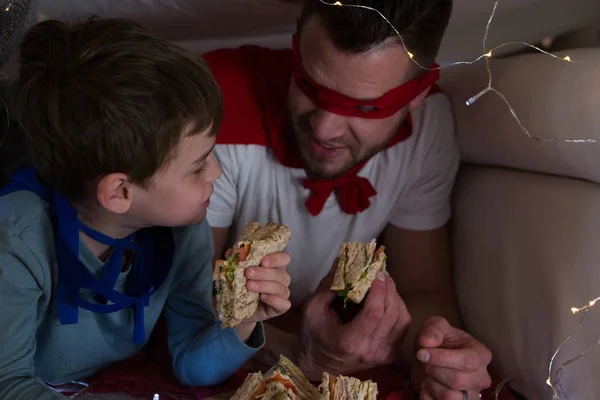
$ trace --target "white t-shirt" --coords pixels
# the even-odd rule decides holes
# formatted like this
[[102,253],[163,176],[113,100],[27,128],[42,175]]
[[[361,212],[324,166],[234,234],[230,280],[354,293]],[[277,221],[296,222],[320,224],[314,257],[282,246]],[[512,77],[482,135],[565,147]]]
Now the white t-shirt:
[[378,193],[371,199],[371,207],[355,215],[346,214],[340,208],[334,193],[330,196],[320,214],[314,217],[307,211],[304,204],[310,192],[301,185],[306,175],[303,169],[293,169],[282,166],[269,148],[257,145],[217,145],[215,152],[223,171],[222,177],[216,182],[207,217],[211,227],[230,227],[230,241],[239,237],[248,222],[274,222],[287,225],[291,229],[292,237],[286,251],[292,256],[288,271],[291,276],[291,300],[294,306],[300,306],[315,290],[319,282],[330,269],[342,243],[348,241],[368,241],[379,236],[388,223],[409,230],[431,230],[444,225],[450,217],[450,197],[459,161],[450,102],[442,93],[428,96],[420,107],[412,113],[413,133],[409,138],[377,154],[357,174],[368,179]]

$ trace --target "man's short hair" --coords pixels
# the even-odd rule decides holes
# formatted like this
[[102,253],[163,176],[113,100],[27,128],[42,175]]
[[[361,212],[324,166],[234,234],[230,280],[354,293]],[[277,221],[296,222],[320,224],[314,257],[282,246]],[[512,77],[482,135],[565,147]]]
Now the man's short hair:
[[[346,0],[341,2],[346,6],[334,6],[325,4],[318,0],[306,0],[302,12],[299,22],[299,31],[309,18],[315,15],[319,17],[335,47],[340,51],[352,53],[362,53],[380,44],[390,37],[398,37],[391,25],[375,11],[349,5],[359,5],[374,8],[384,15],[400,34],[407,48],[421,65],[428,66],[435,61],[441,42],[449,21],[452,10],[452,0]],[[327,3],[334,3],[328,0]]]
[[14,112],[26,135],[32,160],[42,178],[58,192],[71,199],[81,198],[106,174],[118,172],[127,174],[132,182],[146,186],[154,175],[167,164],[176,146],[184,135],[192,135],[210,129],[209,134],[215,135],[220,128],[223,110],[222,94],[210,70],[203,60],[166,41],[156,38],[139,25],[126,19],[91,19],[71,25],[53,20],[36,24],[25,34],[20,45],[20,68],[13,99]]

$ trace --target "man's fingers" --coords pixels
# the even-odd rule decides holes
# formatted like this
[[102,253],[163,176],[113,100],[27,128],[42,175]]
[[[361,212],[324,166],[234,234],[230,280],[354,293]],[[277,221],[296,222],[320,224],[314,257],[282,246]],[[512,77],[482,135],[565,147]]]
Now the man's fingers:
[[376,328],[372,336],[373,343],[378,346],[387,348],[389,343],[399,343],[406,331],[411,321],[410,315],[403,300],[402,300],[397,292],[395,284],[390,276],[386,275],[385,287],[386,291],[385,296],[385,311],[381,322]]
[[[364,302],[364,306],[354,318],[344,326],[340,337],[338,343],[341,352],[348,354],[355,354],[366,340],[371,340],[370,336],[381,323],[385,312],[385,282],[386,277],[382,274],[378,272],[378,278],[374,280],[369,292]],[[387,279],[392,279],[388,276]]]
[[422,388],[428,392],[435,400],[463,400],[464,397],[461,391],[451,389],[446,387],[431,377],[428,377],[424,380]]
[[246,284],[247,289],[252,292],[273,295],[281,297],[285,299],[289,299],[290,293],[289,288],[277,282],[265,281],[261,281],[249,280]]
[[285,286],[289,286],[291,282],[291,278],[285,269],[275,268],[253,267],[248,267],[245,271],[245,277],[250,280],[263,281],[269,281],[281,283]]
[[432,395],[427,389],[428,388],[422,388],[420,392],[419,393],[419,400],[436,400]]
[[284,252],[276,252],[278,253],[267,254],[261,261],[261,266],[267,268],[282,268],[286,267],[290,262],[290,257],[288,253]]
[[451,331],[455,329],[449,324],[445,318],[439,317],[430,317],[426,322],[421,330],[420,334],[417,337],[417,347],[421,347],[428,348],[441,346],[446,336],[451,333]]
[[491,378],[486,369],[480,369],[472,373],[463,372],[453,369],[431,366],[428,369],[428,375],[448,388],[455,390],[476,390],[481,391],[488,388],[491,384]]
[[417,353],[417,357],[420,361],[428,364],[432,366],[447,368],[465,372],[473,372],[483,368],[486,368],[491,361],[491,352],[480,343],[474,341],[474,343],[471,347],[460,349],[452,349],[434,348],[420,349]]

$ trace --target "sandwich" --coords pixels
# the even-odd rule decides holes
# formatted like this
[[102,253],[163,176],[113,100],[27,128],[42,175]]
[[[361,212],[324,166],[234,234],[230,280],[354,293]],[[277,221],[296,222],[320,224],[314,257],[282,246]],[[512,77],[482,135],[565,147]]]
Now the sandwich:
[[322,382],[319,388],[321,395],[321,400],[376,400],[378,392],[377,385],[376,383],[370,380],[362,382],[357,378],[341,376],[334,376],[325,372],[322,376]]
[[386,256],[384,252],[384,246],[377,247],[375,239],[367,243],[357,242],[346,242],[341,245],[333,283],[329,289],[336,291],[344,299],[344,308],[348,299],[357,304],[361,303],[370,287],[376,276],[377,272],[384,272],[386,269]]
[[263,375],[260,372],[249,374],[243,383],[230,400],[320,400],[320,393],[304,376],[301,372],[290,360],[281,355],[278,363],[273,366],[268,372]]
[[297,398],[304,400],[320,400],[320,394],[316,387],[311,384],[302,373],[299,368],[294,365],[289,359],[282,355],[280,355],[280,359],[265,375],[265,381],[268,383],[279,382],[292,391]]
[[218,315],[223,327],[234,327],[244,319],[250,317],[255,313],[258,306],[259,294],[247,290],[246,285],[245,268],[252,266],[258,266],[265,255],[283,251],[292,236],[287,226],[274,223],[268,223],[262,227],[258,222],[251,222],[246,227],[240,239],[234,246],[231,256],[226,260],[216,260],[215,265],[213,279],[215,283]]

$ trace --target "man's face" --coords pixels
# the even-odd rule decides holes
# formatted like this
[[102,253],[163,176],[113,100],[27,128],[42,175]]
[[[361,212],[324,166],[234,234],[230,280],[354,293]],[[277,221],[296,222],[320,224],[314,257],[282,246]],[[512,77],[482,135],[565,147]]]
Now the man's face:
[[[369,119],[337,115],[318,108],[296,85],[292,79],[288,99],[288,105],[294,132],[303,159],[310,174],[318,178],[330,178],[338,176],[386,147],[396,133],[407,113],[407,107],[384,119]],[[375,99],[411,78],[412,62],[402,47],[392,37],[376,48],[363,53],[355,54],[339,52],[330,40],[318,17],[312,17],[304,24],[299,41],[299,49],[305,71],[315,82],[344,95],[362,100]],[[410,104],[411,109],[415,101]]]

